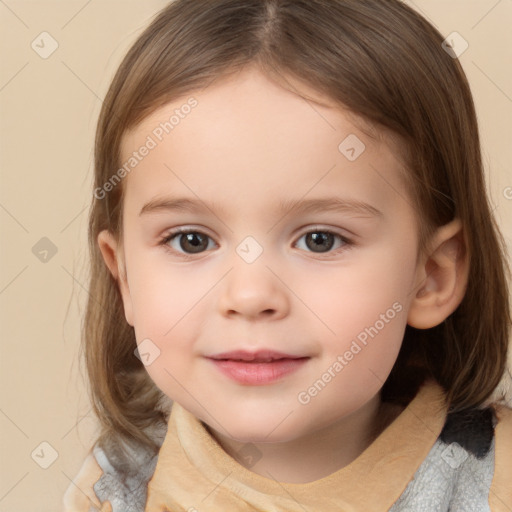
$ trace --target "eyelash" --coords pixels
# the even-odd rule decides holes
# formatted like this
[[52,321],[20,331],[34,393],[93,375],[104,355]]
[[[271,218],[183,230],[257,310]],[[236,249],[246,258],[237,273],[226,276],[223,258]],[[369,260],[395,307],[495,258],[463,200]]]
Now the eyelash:
[[[160,239],[159,245],[163,246],[164,250],[174,255],[177,254],[187,260],[193,260],[195,255],[174,250],[167,244],[172,240],[179,235],[194,233],[198,233],[212,239],[205,233],[197,229],[177,228]],[[337,249],[328,251],[324,253],[311,251],[306,251],[318,255],[321,259],[323,255],[334,255],[347,250],[354,246],[356,244],[350,239],[333,231],[327,229],[317,228],[305,232],[297,239],[299,240],[306,235],[313,233],[321,233],[330,234],[339,239],[343,242],[343,245]],[[205,250],[200,253],[195,253],[199,255],[209,251]]]

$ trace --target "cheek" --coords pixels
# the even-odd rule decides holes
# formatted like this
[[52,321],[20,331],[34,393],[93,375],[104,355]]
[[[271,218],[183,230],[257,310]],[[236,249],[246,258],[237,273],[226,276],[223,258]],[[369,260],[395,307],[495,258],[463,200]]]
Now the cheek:
[[152,257],[134,253],[132,259],[132,272],[129,279],[130,288],[134,313],[134,322],[141,335],[148,336],[150,332],[154,335],[161,338],[190,312],[193,314],[194,305],[199,303],[201,299],[212,285],[207,279],[201,279],[198,273],[191,272],[185,266],[181,268],[175,264],[171,265],[165,260],[165,256],[159,255]]
[[334,362],[338,356],[343,356],[347,363],[343,371],[346,376],[351,376],[350,382],[375,381],[375,374],[384,381],[396,360],[402,342],[407,320],[410,287],[414,266],[395,252],[383,252],[378,257],[368,261],[360,260],[357,265],[331,272],[327,278],[320,280],[302,280],[300,288],[297,293],[308,307],[306,314],[316,316],[317,336],[322,343],[328,360]]
[[413,274],[413,269],[381,258],[376,262],[352,266],[332,271],[323,278],[304,278],[298,281],[301,287],[296,287],[296,291],[308,308],[318,319],[318,328],[327,335],[331,335],[333,339],[352,337],[379,320],[382,314],[388,319],[402,318],[403,315],[397,315],[400,311],[405,311],[409,300],[410,284]]
[[204,308],[208,302],[205,297],[217,281],[211,273],[206,276],[185,266],[181,268],[175,265],[171,266],[162,256],[151,257],[133,250],[131,257],[131,272],[129,282],[134,314],[134,329],[138,344],[145,343],[150,350],[159,355],[145,368],[156,384],[169,395],[169,386],[174,386],[174,375],[180,382],[193,361],[195,347],[194,342],[199,336],[203,327],[202,321],[206,318]]

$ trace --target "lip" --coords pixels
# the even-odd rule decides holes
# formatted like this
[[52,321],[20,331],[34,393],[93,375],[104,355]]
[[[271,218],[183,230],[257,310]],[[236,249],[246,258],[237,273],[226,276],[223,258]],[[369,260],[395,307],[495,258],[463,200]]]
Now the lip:
[[306,356],[288,354],[267,349],[262,349],[254,352],[243,350],[237,350],[213,355],[208,357],[215,360],[228,360],[239,361],[262,362],[266,362],[281,359],[298,359]]
[[255,353],[251,353],[246,351],[234,351],[229,353],[219,354],[208,358],[221,373],[241,384],[254,386],[271,384],[300,369],[311,357],[293,356],[284,354],[273,351],[259,351]]

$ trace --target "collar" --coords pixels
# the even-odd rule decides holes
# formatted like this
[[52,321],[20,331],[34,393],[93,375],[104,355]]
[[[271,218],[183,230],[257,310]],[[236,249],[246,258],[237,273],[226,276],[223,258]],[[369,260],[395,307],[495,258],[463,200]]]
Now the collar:
[[446,417],[445,395],[439,384],[430,379],[422,385],[414,398],[393,422],[350,464],[322,479],[303,484],[282,483],[251,472],[225,452],[200,421],[178,403],[173,403],[166,436],[159,453],[156,469],[148,485],[148,498],[145,511],[188,510],[216,510],[300,512],[307,510],[342,510],[347,512],[388,510],[403,492],[441,433]]

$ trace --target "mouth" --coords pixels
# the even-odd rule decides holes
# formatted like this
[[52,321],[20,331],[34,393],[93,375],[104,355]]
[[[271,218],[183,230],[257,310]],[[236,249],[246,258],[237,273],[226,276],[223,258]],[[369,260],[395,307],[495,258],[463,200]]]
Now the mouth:
[[287,360],[292,360],[308,358],[309,356],[296,355],[283,353],[270,350],[260,350],[255,352],[251,352],[243,350],[239,350],[213,355],[208,358],[219,361],[231,361],[251,363],[270,363],[274,361]]
[[228,361],[244,363],[249,364],[258,364],[271,363],[286,360],[291,360],[306,359],[306,357],[297,357],[289,358],[286,357],[282,358],[259,358],[252,360],[248,360],[229,358],[211,358],[217,361]]
[[283,379],[284,377],[297,371],[311,358],[308,356],[301,356],[278,353],[246,353],[240,354],[240,352],[235,353],[231,352],[208,357],[219,371],[224,375],[240,384],[253,386],[270,384]]

